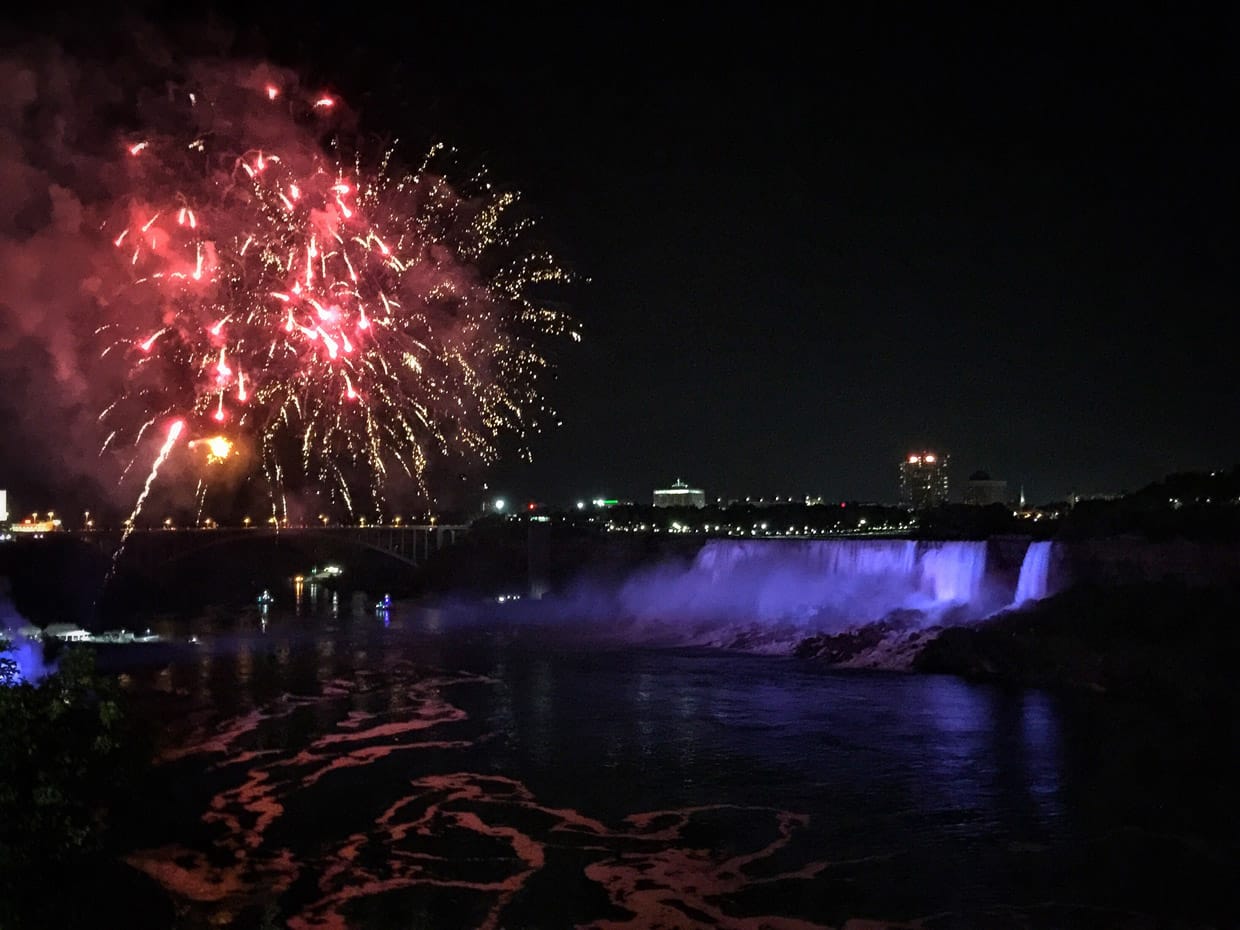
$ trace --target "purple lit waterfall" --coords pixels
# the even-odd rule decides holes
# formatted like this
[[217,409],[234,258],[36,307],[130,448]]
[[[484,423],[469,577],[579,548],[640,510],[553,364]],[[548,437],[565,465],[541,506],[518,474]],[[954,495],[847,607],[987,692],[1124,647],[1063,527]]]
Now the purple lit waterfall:
[[[44,664],[42,644],[27,637],[24,632],[31,627],[29,623],[14,610],[5,595],[5,591],[0,588],[0,660],[6,660],[0,667],[0,684],[37,683],[54,669]],[[1,584],[6,579],[0,579]]]
[[1043,599],[1049,594],[1049,574],[1053,543],[1049,541],[1036,541],[1030,543],[1023,560],[1013,605],[1018,606],[1028,601]]
[[19,638],[7,643],[0,642],[0,660],[8,660],[16,664],[7,668],[0,665],[0,684],[14,685],[23,683],[36,684],[52,670],[43,662],[43,649],[41,644],[24,638]]
[[936,623],[948,610],[962,619],[976,619],[1006,603],[1011,594],[991,590],[986,578],[987,542],[922,542],[906,540],[766,541],[719,541],[707,542],[689,566],[655,568],[632,577],[620,590],[620,610],[629,617],[671,620],[788,623],[824,629],[838,629],[882,619],[896,611],[915,612]]

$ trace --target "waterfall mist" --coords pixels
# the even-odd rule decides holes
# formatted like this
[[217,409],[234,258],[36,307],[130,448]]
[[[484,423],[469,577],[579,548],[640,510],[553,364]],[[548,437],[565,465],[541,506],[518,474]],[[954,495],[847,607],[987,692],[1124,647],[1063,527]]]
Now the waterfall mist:
[[31,628],[27,620],[17,613],[7,598],[7,594],[0,586],[0,658],[15,663],[15,669],[4,676],[12,680],[0,682],[11,684],[27,683],[36,684],[43,678],[55,670],[54,664],[50,665],[44,662],[44,650],[41,642],[27,635]]
[[888,539],[884,540],[715,540],[707,542],[691,560],[667,561],[635,571],[622,580],[606,583],[583,578],[552,601],[540,601],[536,615],[584,622],[627,639],[692,643],[734,642],[739,635],[756,648],[779,649],[808,635],[839,633],[886,620],[907,629],[976,622],[1012,606],[1047,595],[1052,543],[1031,543],[1024,552],[1019,577],[1010,556],[1004,568],[993,564],[991,544],[985,541],[921,541]]

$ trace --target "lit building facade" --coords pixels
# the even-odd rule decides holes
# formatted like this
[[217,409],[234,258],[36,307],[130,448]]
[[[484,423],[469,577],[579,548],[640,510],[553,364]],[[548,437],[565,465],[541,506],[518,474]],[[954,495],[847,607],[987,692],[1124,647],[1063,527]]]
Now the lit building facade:
[[987,506],[998,503],[1008,503],[1007,481],[994,479],[984,471],[978,471],[970,475],[964,486],[962,499],[965,504],[979,506]]
[[4,523],[8,521],[7,498],[7,491],[3,489],[0,489],[0,524]]
[[62,527],[62,520],[53,517],[49,514],[49,518],[45,520],[39,520],[33,517],[11,524],[9,528],[11,532],[16,533],[40,535],[60,531]]
[[929,451],[909,454],[900,464],[900,502],[902,506],[915,510],[930,508],[947,501],[949,488],[948,479],[949,456]]
[[706,504],[705,494],[704,490],[690,487],[682,481],[676,480],[670,488],[653,490],[653,507],[685,507],[704,508]]

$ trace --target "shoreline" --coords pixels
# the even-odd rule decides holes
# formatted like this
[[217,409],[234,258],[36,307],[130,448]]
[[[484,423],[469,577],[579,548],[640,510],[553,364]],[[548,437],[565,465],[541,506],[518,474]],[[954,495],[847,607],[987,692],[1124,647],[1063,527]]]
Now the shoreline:
[[1187,701],[1226,709],[1240,707],[1233,683],[1240,660],[1240,628],[1233,619],[1240,614],[1240,592],[1230,588],[1192,588],[1176,582],[1153,582],[1113,587],[1077,587],[1015,610],[1005,611],[977,623],[923,628],[890,621],[866,624],[847,632],[806,637],[794,650],[798,657],[825,661],[830,667],[950,674],[965,680],[1062,692],[1085,692],[1152,700]]

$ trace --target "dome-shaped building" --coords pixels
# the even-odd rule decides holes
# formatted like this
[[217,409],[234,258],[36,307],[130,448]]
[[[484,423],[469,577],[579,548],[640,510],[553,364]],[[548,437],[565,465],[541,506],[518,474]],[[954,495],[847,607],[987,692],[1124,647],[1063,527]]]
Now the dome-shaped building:
[[1008,502],[1007,484],[1005,480],[993,479],[988,472],[979,469],[971,474],[965,484],[963,491],[963,503],[978,506],[987,506],[992,504]]

